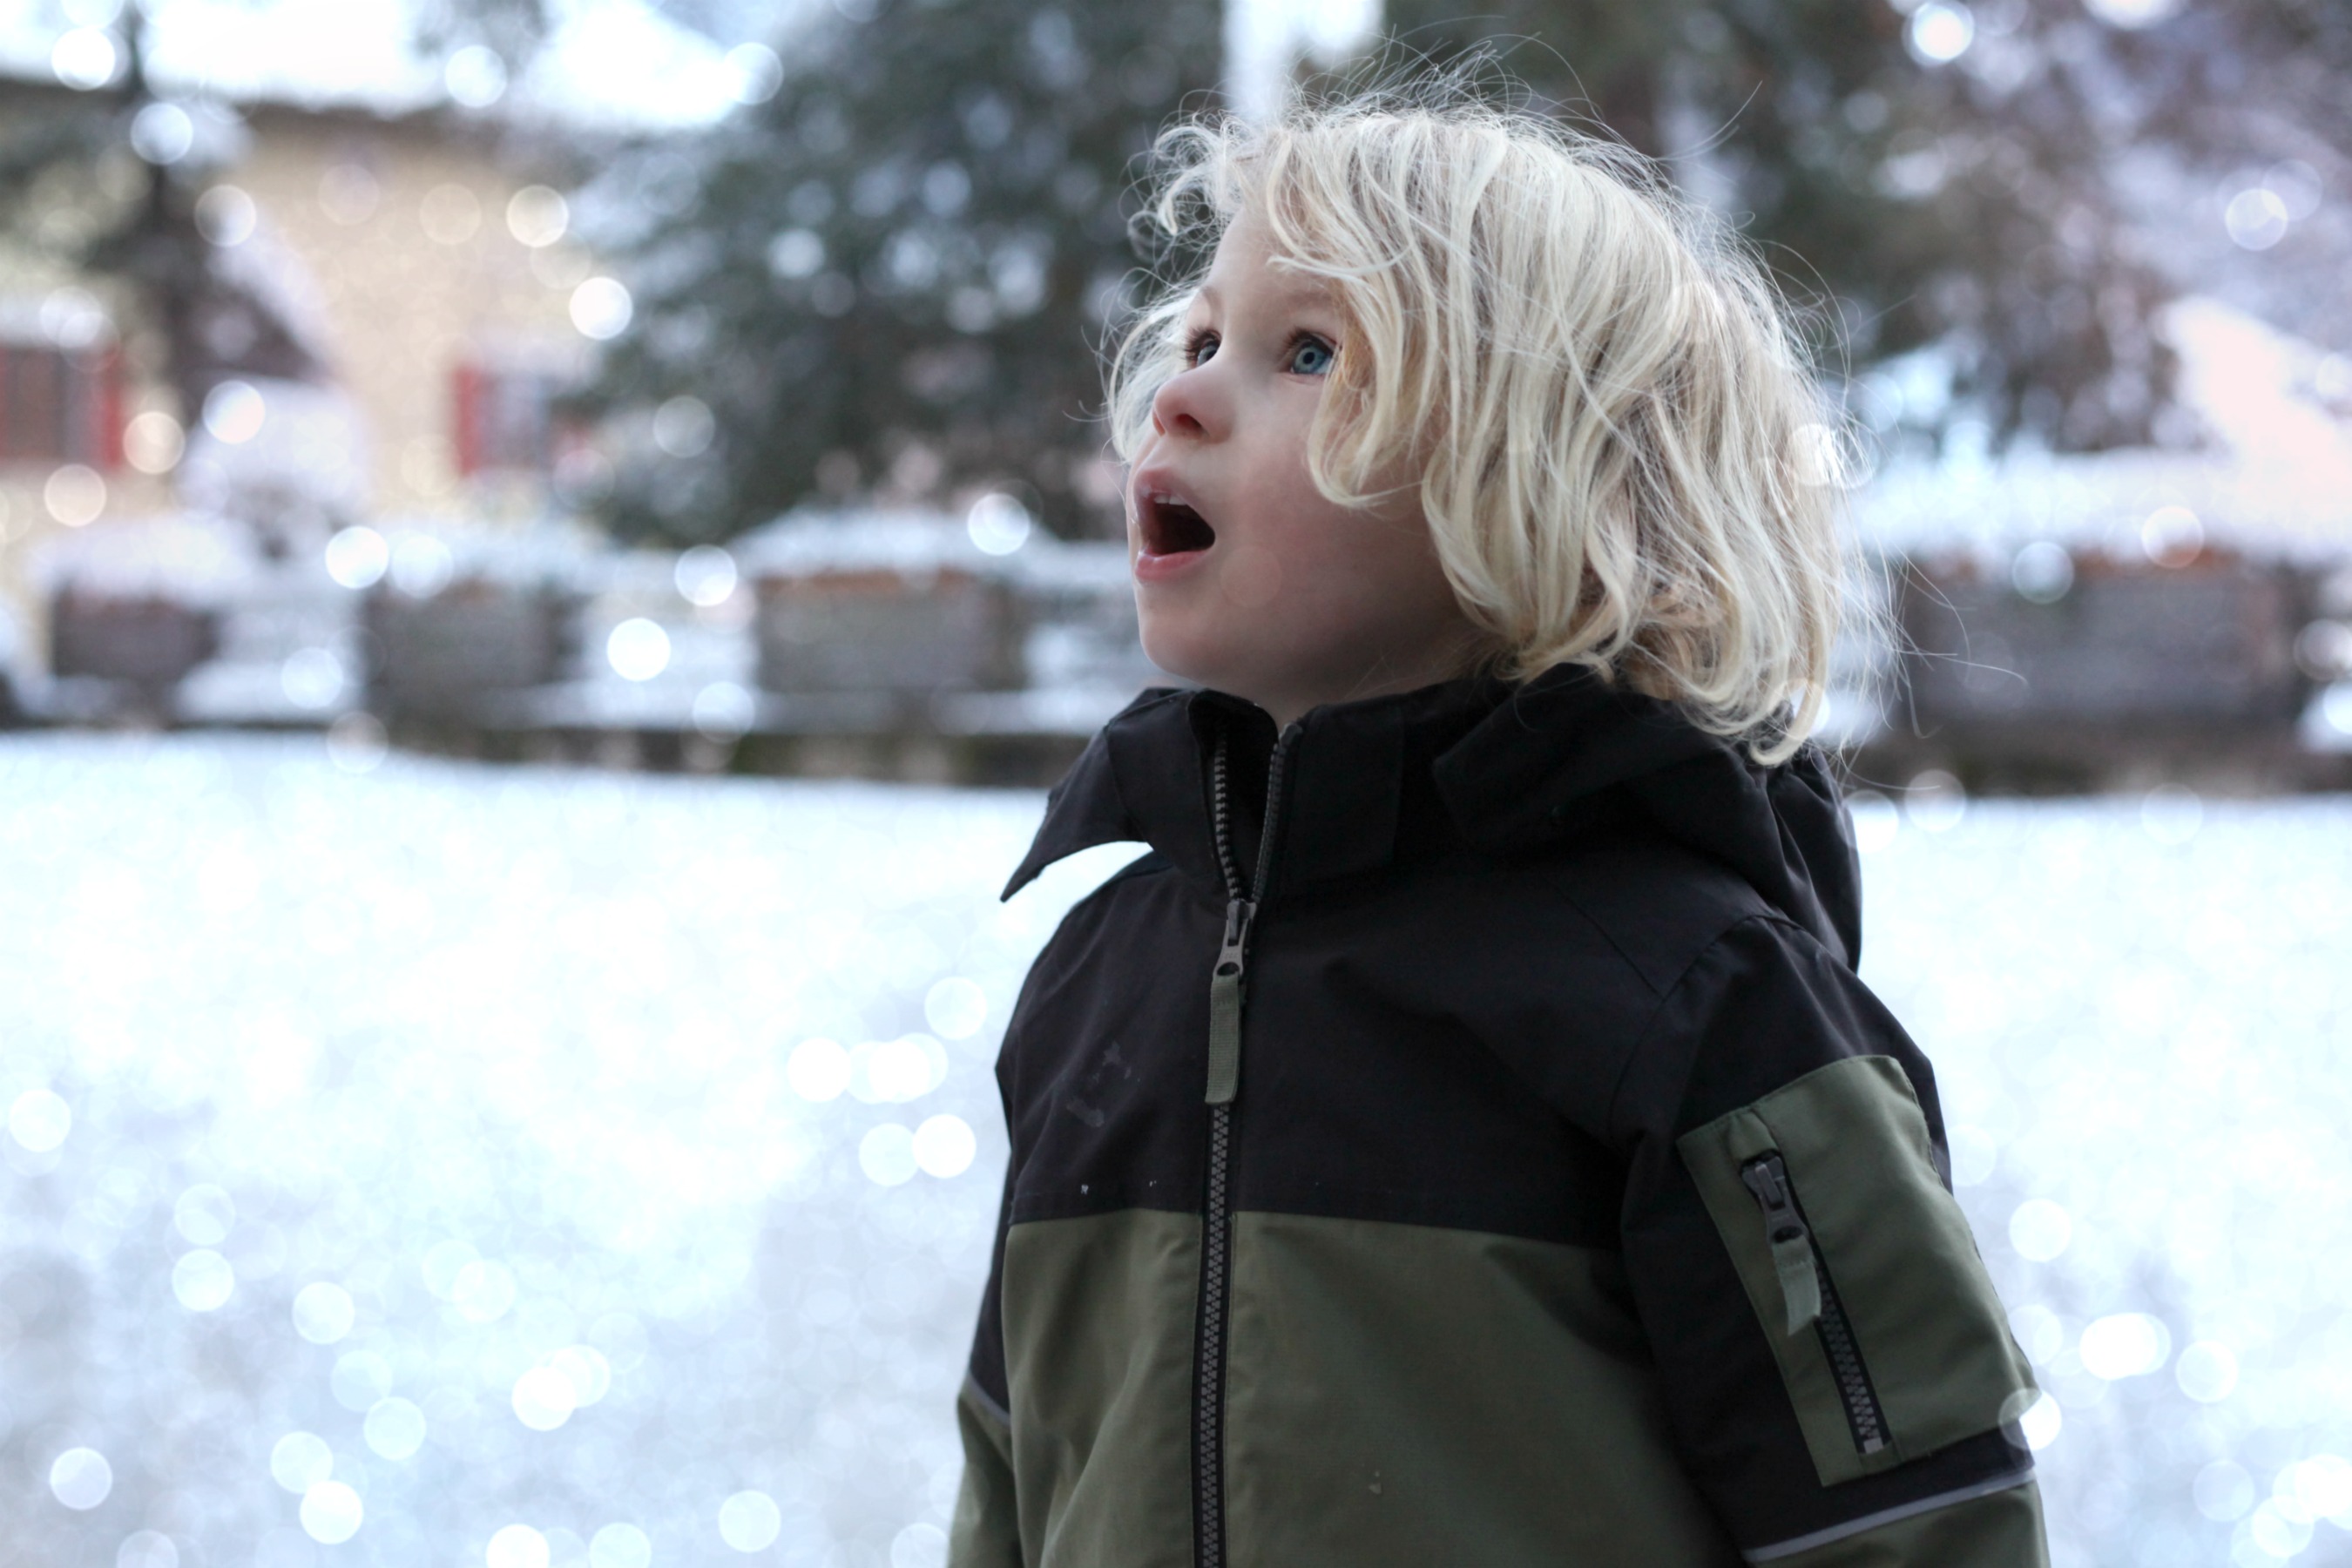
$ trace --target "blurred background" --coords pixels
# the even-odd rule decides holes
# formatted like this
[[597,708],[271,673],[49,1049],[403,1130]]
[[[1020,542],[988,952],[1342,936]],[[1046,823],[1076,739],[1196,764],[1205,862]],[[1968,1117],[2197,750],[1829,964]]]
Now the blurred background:
[[2062,1564],[2352,1563],[2352,15],[2336,0],[1655,0],[1646,5],[1245,0],[20,0],[0,10],[0,1566],[938,1564],[959,1468],[950,1420],[1005,1150],[989,1068],[1023,971],[1058,917],[1133,849],[1093,850],[1001,906],[993,894],[1085,737],[1155,675],[1137,647],[1095,360],[1160,260],[1130,243],[1138,154],[1181,109],[1267,110],[1289,82],[1486,47],[1538,108],[1614,129],[1759,244],[1803,311],[1832,395],[1803,460],[1851,503],[1855,582],[1899,635],[1844,648],[1831,701],[1871,899],[1863,969],[1939,1064],[1960,1194],[2048,1395],[2028,1415]]

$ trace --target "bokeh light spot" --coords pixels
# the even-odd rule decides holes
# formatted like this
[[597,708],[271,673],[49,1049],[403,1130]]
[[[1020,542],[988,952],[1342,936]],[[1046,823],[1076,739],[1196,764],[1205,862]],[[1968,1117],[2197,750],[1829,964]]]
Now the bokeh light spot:
[[764,102],[774,97],[783,79],[783,67],[776,51],[763,44],[754,42],[738,45],[728,52],[724,62],[733,79],[733,97],[738,103],[748,106]]
[[491,1537],[486,1552],[486,1568],[550,1568],[551,1553],[548,1540],[540,1531],[529,1526],[517,1523],[503,1527]]
[[650,1568],[653,1554],[650,1539],[642,1529],[631,1523],[610,1523],[597,1530],[589,1543],[589,1568]]
[[821,1102],[837,1099],[849,1085],[852,1073],[851,1055],[835,1041],[818,1037],[802,1041],[787,1058],[787,1080],[794,1091],[807,1100]]
[[120,58],[115,41],[106,30],[97,27],[77,27],[61,35],[52,47],[50,60],[52,73],[62,85],[78,91],[92,91],[109,85],[114,79]]
[[323,1438],[312,1433],[299,1431],[281,1436],[272,1447],[268,1465],[273,1479],[284,1490],[300,1495],[331,1476],[334,1459],[330,1447]]
[[413,1457],[421,1447],[427,1434],[427,1421],[421,1408],[411,1401],[398,1397],[385,1397],[368,1408],[362,1427],[363,1438],[370,1449],[381,1458],[400,1462]]
[[893,1539],[890,1550],[890,1568],[944,1568],[948,1554],[948,1538],[943,1531],[929,1523],[919,1522],[905,1527]]
[[517,1416],[525,1426],[539,1431],[551,1431],[566,1424],[575,1410],[577,1402],[573,1384],[562,1372],[550,1365],[531,1369],[518,1379],[513,1390],[511,1404]]
[[226,1191],[214,1184],[200,1184],[185,1189],[175,1201],[173,1211],[174,1227],[184,1239],[198,1247],[216,1247],[228,1237],[236,1219],[235,1203]]
[[69,463],[54,468],[43,484],[43,504],[53,519],[65,527],[80,528],[96,520],[105,510],[108,491],[103,477],[84,464]]
[[342,587],[356,591],[372,587],[384,577],[392,559],[389,546],[382,532],[362,523],[339,530],[328,542],[323,558],[330,577]]
[[310,1342],[323,1345],[337,1342],[349,1333],[355,1319],[355,1306],[348,1291],[334,1283],[320,1281],[307,1286],[297,1294],[291,1310],[296,1332]]
[[2065,1209],[2052,1200],[2034,1198],[2021,1204],[2012,1215],[2009,1229],[2012,1245],[2021,1257],[2041,1263],[2053,1259],[2065,1251],[2072,1238],[2073,1223]]
[[1973,43],[1976,32],[1975,16],[1969,6],[1952,0],[1927,0],[1912,10],[1905,34],[1906,43],[1915,58],[1927,64],[1942,65],[1960,58]]
[[2202,1404],[2214,1404],[2227,1399],[2237,1387],[2240,1374],[2237,1356],[2228,1345],[2210,1340],[2195,1342],[2182,1352],[2175,1366],[2175,1377],[2184,1394]]
[[681,596],[699,607],[711,608],[725,603],[734,594],[740,578],[734,557],[721,546],[695,545],[681,553],[674,570],[674,581]]
[[176,1299],[191,1311],[208,1312],[224,1306],[234,1293],[236,1276],[232,1266],[220,1253],[202,1247],[185,1254],[176,1261],[172,1273],[172,1289]]
[[2253,186],[2237,192],[2224,206],[2224,226],[2232,242],[2245,250],[2263,251],[2277,246],[2285,237],[2291,222],[2286,203],[2281,195],[2266,186]]
[[472,1321],[484,1324],[502,1317],[514,1304],[519,1289],[513,1273],[502,1263],[477,1258],[458,1268],[450,1284],[449,1299],[461,1315]]
[[2253,1507],[2255,1493],[2253,1479],[2242,1466],[2226,1459],[2207,1464],[2199,1471],[2192,1484],[2192,1496],[2197,1508],[2206,1518],[2224,1522],[2241,1519]]
[[559,242],[568,230],[570,219],[569,205],[562,195],[548,186],[534,184],[517,191],[508,203],[506,219],[509,233],[520,243],[536,250]]
[[207,433],[226,446],[244,445],[258,435],[267,419],[267,404],[260,392],[247,382],[228,379],[214,386],[205,398],[202,419]]
[[2162,567],[2176,569],[2193,563],[2204,548],[2206,531],[2196,513],[2184,506],[2168,505],[2155,510],[2143,522],[2140,534],[2143,551],[2149,561]]
[[2018,1424],[2030,1449],[2038,1452],[2046,1448],[2056,1439],[2063,1426],[2063,1412],[2057,1401],[2044,1393],[2022,1413]]
[[569,310],[575,329],[591,340],[606,341],[615,338],[627,329],[634,312],[634,303],[628,289],[617,280],[607,277],[592,277],[580,283],[572,294]]
[[86,1447],[68,1447],[53,1461],[48,1471],[48,1486],[58,1502],[69,1509],[83,1512],[100,1506],[112,1490],[114,1479],[110,1464],[100,1452]]
[[2202,801],[2194,791],[2178,784],[2166,784],[2150,790],[2141,804],[2141,818],[2144,829],[2158,844],[2179,847],[2196,837],[2204,818]]
[[194,216],[199,231],[207,241],[218,248],[235,247],[250,238],[258,226],[258,209],[249,194],[238,186],[224,184],[211,186],[196,201]]
[[388,753],[388,736],[381,721],[364,711],[341,715],[327,729],[326,744],[331,762],[341,772],[355,774],[370,773],[380,764]]
[[607,660],[614,671],[624,679],[633,681],[650,680],[667,668],[672,652],[668,634],[658,623],[645,617],[632,617],[620,622],[609,634],[606,645]]
[[966,531],[975,546],[985,553],[997,556],[1010,555],[1021,549],[1033,532],[1034,521],[1027,509],[1014,497],[994,492],[979,497],[967,510]]
[[323,1544],[334,1545],[349,1541],[359,1530],[365,1515],[362,1500],[353,1488],[343,1482],[325,1479],[312,1486],[304,1493],[298,1515],[305,1533]]
[[132,416],[124,426],[123,447],[125,460],[136,470],[152,475],[165,474],[177,467],[185,451],[185,433],[177,419],[163,410],[148,410]]
[[2063,1349],[2065,1335],[2064,1324],[2055,1312],[2039,1303],[2029,1303],[2011,1311],[2010,1317],[2011,1331],[2030,1362],[2038,1366],[2048,1363]]
[[750,689],[735,681],[712,681],[698,690],[689,714],[697,732],[712,741],[730,741],[740,738],[752,727],[758,713],[758,699]]
[[2128,29],[2147,27],[2168,19],[2179,10],[2183,0],[2085,0],[2085,6],[2095,17],[2110,26]]
[[194,146],[195,132],[194,122],[187,111],[177,103],[158,100],[143,106],[133,119],[131,134],[133,150],[145,161],[155,165],[170,165],[185,157]]
[[34,1152],[47,1152],[60,1147],[69,1136],[73,1121],[71,1108],[65,1100],[51,1089],[42,1089],[25,1091],[12,1102],[8,1116],[9,1133],[21,1147]]
[[1906,787],[1904,811],[1912,825],[1928,833],[1942,833],[1958,826],[1966,816],[1969,799],[1958,777],[1943,770],[1928,770],[1915,776]]
[[358,1350],[340,1356],[330,1374],[330,1390],[336,1401],[345,1408],[356,1412],[369,1411],[390,1393],[394,1379],[389,1360],[374,1351]]
[[280,686],[286,697],[295,707],[313,711],[331,707],[342,695],[349,681],[341,659],[331,649],[320,647],[299,649],[286,658],[280,668]]
[[2012,558],[2011,574],[2013,588],[2021,597],[2037,604],[2053,604],[2063,598],[2073,586],[2075,572],[2072,555],[2063,546],[2042,540],[2022,546]]
[[978,1033],[986,1021],[988,1006],[985,994],[976,981],[955,975],[935,983],[925,995],[924,1015],[933,1032],[944,1040],[963,1040]]
[[152,1530],[139,1530],[126,1537],[117,1551],[114,1568],[180,1568],[181,1558],[176,1544],[170,1536]]
[[2085,1369],[2096,1377],[2110,1380],[2143,1375],[2160,1369],[2169,1358],[2171,1339],[2168,1327],[2159,1320],[2146,1313],[2121,1313],[2101,1317],[2084,1327],[2078,1351]]
[[611,1385],[612,1374],[610,1364],[601,1352],[590,1345],[573,1345],[556,1352],[550,1359],[549,1367],[563,1378],[571,1389],[575,1408],[592,1405],[604,1399]]
[[483,45],[471,45],[455,50],[444,67],[444,85],[451,100],[469,109],[485,109],[495,103],[506,91],[509,73],[505,61],[497,52]]
[[419,223],[429,238],[444,246],[458,246],[472,238],[480,227],[482,216],[480,200],[469,187],[455,184],[443,184],[427,192],[419,203]]
[[953,1114],[940,1114],[925,1120],[914,1131],[912,1148],[915,1163],[925,1173],[940,1178],[958,1176],[971,1166],[978,1148],[975,1135],[968,1123]]
[[758,1490],[745,1490],[731,1495],[720,1506],[718,1517],[719,1531],[725,1543],[739,1552],[749,1553],[765,1549],[774,1542],[782,1530],[782,1512],[772,1498]]
[[651,424],[656,445],[669,456],[684,458],[699,456],[710,447],[715,436],[715,419],[709,406],[701,400],[688,395],[669,398],[656,408]]
[[1851,822],[1856,848],[1864,854],[1875,853],[1891,846],[1901,830],[1901,813],[1892,801],[1875,791],[1862,790],[1847,795],[1844,804]]
[[910,1180],[918,1171],[918,1166],[913,1132],[901,1124],[887,1123],[871,1129],[861,1140],[858,1150],[859,1167],[871,1181],[885,1186],[898,1186]]

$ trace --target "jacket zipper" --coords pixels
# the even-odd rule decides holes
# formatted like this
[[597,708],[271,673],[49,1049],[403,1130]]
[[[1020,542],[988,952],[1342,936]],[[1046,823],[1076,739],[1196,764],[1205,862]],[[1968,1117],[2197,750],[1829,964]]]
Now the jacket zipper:
[[1229,897],[1223,936],[1211,980],[1209,1058],[1205,1098],[1210,1116],[1195,1377],[1194,1431],[1195,1558],[1197,1568],[1223,1568],[1223,1391],[1230,1271],[1230,1174],[1233,1106],[1238,1091],[1241,1022],[1249,949],[1255,916],[1270,888],[1286,753],[1296,728],[1282,731],[1271,754],[1265,805],[1254,880],[1245,893],[1230,835],[1227,737],[1220,734],[1213,755],[1212,814],[1216,852]]
[[1772,1151],[1744,1163],[1738,1174],[1761,1206],[1786,1308],[1786,1332],[1792,1337],[1810,1324],[1815,1329],[1830,1365],[1858,1452],[1866,1456],[1883,1450],[1889,1441],[1887,1422],[1864,1363],[1848,1318],[1837,1295],[1820,1250],[1800,1208],[1780,1152]]

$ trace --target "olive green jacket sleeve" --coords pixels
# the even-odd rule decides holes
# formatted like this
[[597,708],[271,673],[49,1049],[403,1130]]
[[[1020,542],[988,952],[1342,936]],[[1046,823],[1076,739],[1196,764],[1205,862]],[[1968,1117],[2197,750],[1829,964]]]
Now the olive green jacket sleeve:
[[1769,1561],[1769,1568],[2046,1568],[2049,1562],[2037,1484],[2029,1482],[1927,1512],[1908,1516]]
[[1018,1533],[1009,1422],[1005,1414],[968,1377],[956,1405],[964,1457],[964,1470],[950,1531],[950,1568],[1019,1568],[1024,1562]]

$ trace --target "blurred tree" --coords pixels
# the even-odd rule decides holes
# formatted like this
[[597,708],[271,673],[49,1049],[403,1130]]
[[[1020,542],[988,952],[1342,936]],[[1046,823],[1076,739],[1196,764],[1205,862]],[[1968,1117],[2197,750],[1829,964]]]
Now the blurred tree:
[[[2352,60],[2352,12],[2336,0],[2239,0],[2182,8],[2176,0],[1655,0],[1638,6],[1601,6],[1572,0],[1489,0],[1467,21],[1449,0],[1391,0],[1388,21],[1405,47],[1444,61],[1480,44],[1497,48],[1538,106],[1599,122],[1644,152],[1666,159],[1692,193],[1735,218],[1801,297],[1833,300],[1822,347],[1856,370],[1934,344],[1949,374],[1948,395],[1913,396],[1910,416],[1935,433],[1963,418],[1987,426],[1997,443],[2026,432],[2059,449],[2095,449],[2188,434],[2170,404],[2172,358],[2151,323],[2178,284],[2137,233],[2113,174],[2123,154],[2163,145],[2183,173],[2210,165],[2231,137],[2221,127],[2261,112],[2328,124],[2340,148],[2352,104],[2340,85]],[[2255,79],[2297,83],[2293,103],[2249,98]]]
[[[153,368],[193,420],[213,385],[241,372],[302,380],[316,374],[319,366],[266,297],[224,266],[199,230],[193,184],[174,177],[171,165],[184,159],[202,129],[182,109],[175,126],[162,131],[153,112],[164,109],[152,91],[144,66],[149,24],[143,8],[131,7],[106,43],[120,54],[112,84],[66,100],[53,111],[13,117],[0,133],[0,230],[15,242],[57,257],[78,273],[126,283],[154,326],[163,361]],[[96,194],[100,201],[76,209],[72,221],[58,222],[58,205],[37,197],[62,183]],[[82,352],[100,352],[103,344],[73,344]]]
[[1470,23],[1442,0],[1391,0],[1390,22],[1410,47],[1444,59],[1477,43],[1496,43],[1541,107],[1591,121],[1671,165],[1689,191],[1737,220],[1798,297],[1833,305],[1821,319],[1825,356],[1860,367],[1935,343],[1951,356],[1953,411],[1987,421],[2000,439],[2028,427],[2061,449],[2147,442],[2169,390],[2169,357],[2148,326],[2167,293],[2150,268],[2116,246],[2116,217],[2102,173],[2107,141],[2095,80],[2108,62],[2099,48],[2057,51],[2022,0],[1967,9],[1913,4],[1909,18],[1886,0],[1654,0],[1641,6],[1594,6],[1573,0],[1508,0]]
[[1112,512],[1099,464],[1097,341],[1138,262],[1125,224],[1133,159],[1173,112],[1216,83],[1221,19],[1218,0],[1083,5],[1027,0],[836,0],[835,13],[784,40],[788,68],[777,92],[693,143],[649,145],[583,196],[625,251],[636,311],[590,401],[610,415],[623,451],[604,514],[621,535],[682,542],[729,537],[814,495],[939,500],[982,484],[1011,489],[1065,535],[1100,530]]

